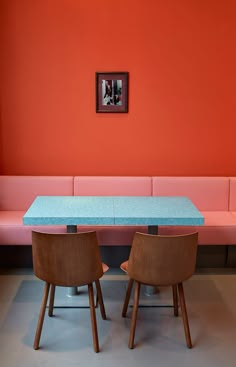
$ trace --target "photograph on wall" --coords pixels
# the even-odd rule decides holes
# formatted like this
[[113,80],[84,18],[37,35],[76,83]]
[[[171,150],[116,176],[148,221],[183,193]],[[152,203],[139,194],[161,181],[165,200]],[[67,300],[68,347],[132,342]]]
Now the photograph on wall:
[[112,112],[116,113],[123,112],[128,112],[128,72],[96,72],[96,112],[107,112],[111,113]]

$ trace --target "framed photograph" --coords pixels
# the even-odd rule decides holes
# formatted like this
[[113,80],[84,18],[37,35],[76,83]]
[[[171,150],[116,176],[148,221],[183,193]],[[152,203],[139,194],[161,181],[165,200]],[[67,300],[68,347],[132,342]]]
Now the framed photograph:
[[96,113],[128,113],[128,72],[96,72]]

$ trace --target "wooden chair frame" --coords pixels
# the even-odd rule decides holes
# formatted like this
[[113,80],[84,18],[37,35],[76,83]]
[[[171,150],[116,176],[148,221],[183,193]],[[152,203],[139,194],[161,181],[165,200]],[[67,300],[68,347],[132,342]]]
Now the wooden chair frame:
[[[183,281],[191,277],[194,272],[196,261],[198,234],[194,233],[182,236],[162,236],[136,233],[133,242],[129,260],[121,264],[121,269],[125,271],[130,277],[127,288],[121,316],[126,317],[128,307],[133,286],[135,283],[134,297],[129,340],[128,345],[130,349],[134,349],[134,342],[137,319],[141,285],[172,286],[174,315],[178,317],[178,300],[179,300],[183,322],[187,348],[192,348],[192,344],[186,305],[183,285]],[[167,271],[168,275],[165,274],[163,262],[166,262]]]
[[55,294],[56,286],[63,286],[68,287],[88,285],[88,292],[93,343],[95,352],[99,352],[99,346],[94,297],[93,282],[96,287],[97,301],[100,307],[101,316],[105,320],[106,316],[101,287],[99,279],[108,268],[107,266],[102,264],[96,234],[96,232],[56,234],[43,233],[32,231],[33,262],[35,275],[40,279],[44,280],[45,284],[35,336],[33,345],[35,350],[39,349],[39,345],[42,331],[46,308],[49,298],[48,316],[53,316]]

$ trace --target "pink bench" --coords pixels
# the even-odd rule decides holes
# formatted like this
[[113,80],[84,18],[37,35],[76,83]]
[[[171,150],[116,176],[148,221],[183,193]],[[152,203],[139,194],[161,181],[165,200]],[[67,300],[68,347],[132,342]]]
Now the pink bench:
[[[236,177],[132,177],[74,176],[0,176],[0,245],[31,245],[31,233],[32,229],[55,232],[64,232],[66,228],[59,226],[23,226],[22,217],[36,196],[41,195],[121,195],[145,196],[156,195],[162,196],[179,195],[189,197],[205,217],[205,225],[195,228],[199,233],[199,245],[236,245]],[[96,229],[98,233],[99,243],[106,246],[122,245],[130,245],[135,231],[147,231],[146,227],[115,227],[80,227],[78,231]],[[185,233],[193,230],[193,227],[175,227],[159,227],[159,233],[171,234],[178,233]]]

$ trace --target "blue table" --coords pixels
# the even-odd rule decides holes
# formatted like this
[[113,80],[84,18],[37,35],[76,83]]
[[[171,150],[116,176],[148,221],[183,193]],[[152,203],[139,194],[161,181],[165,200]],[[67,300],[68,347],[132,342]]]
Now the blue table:
[[78,225],[145,225],[150,226],[167,225],[192,226],[204,224],[204,217],[187,197],[172,197],[126,196],[110,196],[106,197],[92,196],[38,196],[23,217],[23,223],[26,225],[65,225],[71,229]]
[[[63,225],[67,226],[67,232],[71,233],[77,231],[77,225],[112,225],[133,226],[137,225],[147,226],[150,234],[158,234],[158,225],[167,225],[192,226],[204,224],[204,217],[187,197],[174,197],[122,196],[38,196],[23,217],[23,223],[26,225]],[[70,289],[70,295],[76,294],[76,288]]]

